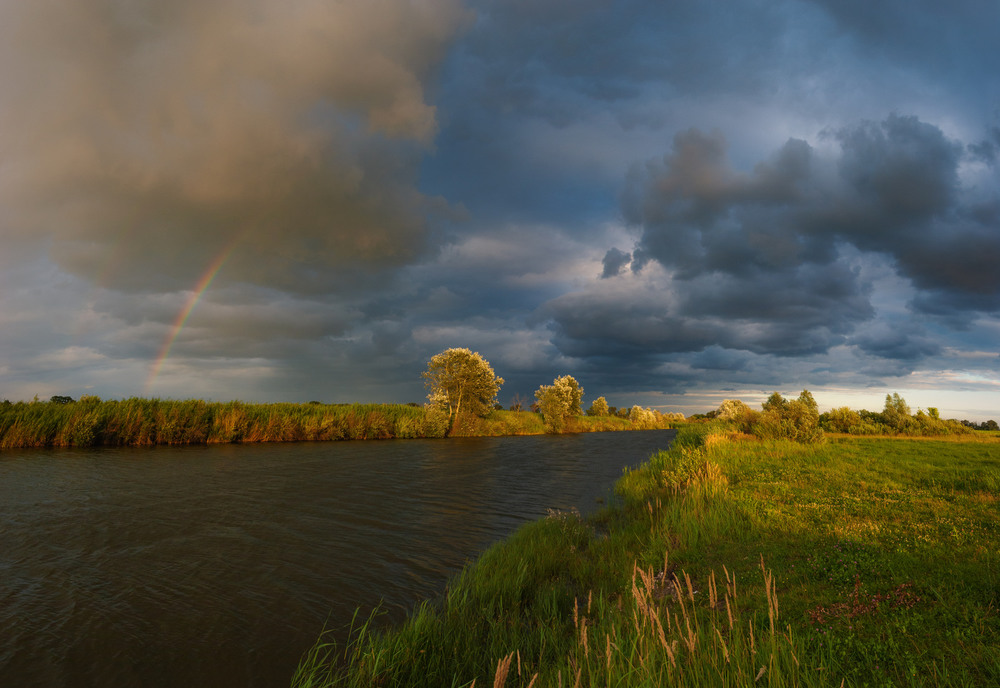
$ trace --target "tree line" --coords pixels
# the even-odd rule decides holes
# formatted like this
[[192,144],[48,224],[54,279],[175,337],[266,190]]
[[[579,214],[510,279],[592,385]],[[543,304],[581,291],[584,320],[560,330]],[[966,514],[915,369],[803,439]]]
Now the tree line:
[[[423,375],[428,391],[427,400],[430,408],[446,415],[448,426],[453,429],[458,425],[463,413],[484,418],[492,409],[503,409],[496,399],[505,380],[497,375],[491,365],[478,353],[466,348],[450,348],[432,357]],[[582,404],[584,389],[571,374],[555,377],[551,385],[541,385],[534,393],[535,400],[530,410],[540,413],[548,430],[552,432],[561,432],[566,429],[568,420],[584,415]],[[685,419],[683,414],[664,414],[656,410],[634,406],[630,409],[618,409],[609,405],[603,396],[596,398],[586,412],[588,417],[615,417],[625,419],[638,429],[661,427],[666,423]],[[523,411],[524,402],[516,396],[511,411]]]
[[811,393],[804,389],[797,399],[786,399],[776,391],[762,404],[761,412],[754,410],[740,400],[726,399],[717,410],[691,416],[691,421],[717,419],[732,423],[742,432],[763,439],[789,439],[800,442],[817,442],[822,440],[825,432],[858,435],[932,436],[965,434],[978,430],[1000,430],[995,421],[990,420],[981,424],[941,418],[938,408],[918,409],[915,415],[905,400],[897,393],[887,394],[882,412],[863,410],[856,411],[844,406],[821,414]]

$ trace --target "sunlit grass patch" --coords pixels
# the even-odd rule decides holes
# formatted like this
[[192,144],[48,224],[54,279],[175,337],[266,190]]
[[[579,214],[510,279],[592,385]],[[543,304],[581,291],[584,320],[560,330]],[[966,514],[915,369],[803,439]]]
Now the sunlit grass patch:
[[964,443],[892,438],[837,438],[820,445],[750,441],[715,426],[684,429],[670,452],[657,452],[644,466],[626,472],[615,488],[621,502],[587,520],[565,514],[531,525],[492,549],[461,575],[438,604],[427,604],[402,628],[377,633],[342,657],[330,675],[330,685],[681,686],[971,686],[1000,684],[1000,537],[994,487],[1000,460],[1000,443],[976,438]]

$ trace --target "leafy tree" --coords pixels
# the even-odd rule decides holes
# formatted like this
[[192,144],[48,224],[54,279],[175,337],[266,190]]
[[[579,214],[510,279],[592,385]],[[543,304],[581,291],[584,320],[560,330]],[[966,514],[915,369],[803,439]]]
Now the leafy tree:
[[50,403],[57,404],[65,404],[74,403],[74,399],[69,396],[55,395],[50,398]]
[[885,424],[897,432],[905,432],[910,424],[910,408],[903,398],[897,393],[886,395],[885,406],[882,414]]
[[431,406],[447,411],[449,427],[453,428],[462,411],[483,417],[492,409],[504,380],[496,375],[489,363],[478,353],[465,348],[450,348],[432,357],[428,364],[428,370],[422,374],[429,389],[428,400]]
[[797,399],[789,401],[775,391],[763,405],[763,412],[753,419],[751,430],[754,435],[766,439],[789,439],[800,442],[816,442],[822,440],[823,434],[819,426],[818,407],[809,390],[804,390]]
[[554,386],[542,386],[536,391],[535,395],[538,401],[538,406],[544,420],[554,432],[561,432],[565,426],[565,419],[569,415],[569,402],[566,395],[559,389]]
[[597,417],[608,416],[610,408],[604,396],[602,396],[594,400],[587,412],[587,416],[595,416]]
[[862,419],[859,413],[858,413],[845,406],[833,409],[829,412],[823,415],[822,420],[825,428],[832,432],[843,433],[851,433],[853,428],[858,428],[862,423]]
[[725,399],[716,412],[716,417],[723,420],[740,420],[747,416],[751,410],[745,403],[740,400],[732,399]]
[[557,377],[550,386],[542,385],[535,393],[539,408],[546,422],[552,426],[557,431],[562,429],[566,417],[582,414],[582,403],[583,389],[572,376]]
[[779,392],[775,391],[769,397],[762,405],[765,412],[772,411],[780,413],[787,409],[788,403],[789,403]]

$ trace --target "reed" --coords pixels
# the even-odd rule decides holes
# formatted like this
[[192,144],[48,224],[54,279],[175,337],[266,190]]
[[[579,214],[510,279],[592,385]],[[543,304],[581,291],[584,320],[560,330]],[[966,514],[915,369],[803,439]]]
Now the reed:
[[38,402],[0,405],[0,449],[27,447],[71,447],[256,442],[270,442],[427,437],[442,437],[444,432],[423,408],[397,404],[249,404],[240,402],[212,403],[199,400],[180,401],[132,398],[119,401],[103,401],[86,398],[78,402],[65,404]]
[[[170,400],[131,398],[119,401],[102,401],[94,397],[85,397],[74,403],[26,402],[0,404],[0,449],[47,447],[135,446],[169,444],[237,443],[428,438],[443,438],[450,430],[447,415],[433,409],[401,404],[252,404],[235,401],[220,403],[197,400]],[[462,416],[451,434],[455,436],[499,436],[541,434],[547,431],[539,414],[527,412],[492,411],[486,417]],[[579,432],[632,429],[635,425],[624,418],[579,418],[569,420],[568,431]]]

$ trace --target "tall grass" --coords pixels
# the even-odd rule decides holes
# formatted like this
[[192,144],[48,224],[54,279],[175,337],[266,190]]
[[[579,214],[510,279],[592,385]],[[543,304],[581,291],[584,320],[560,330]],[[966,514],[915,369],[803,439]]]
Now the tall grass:
[[[0,449],[28,447],[71,447],[258,442],[314,441],[372,439],[440,438],[449,433],[448,416],[437,410],[402,404],[252,404],[235,401],[223,403],[188,400],[182,401],[134,398],[118,401],[102,401],[94,397],[85,397],[74,403],[26,402],[0,404]],[[458,436],[494,436],[544,434],[546,428],[539,413],[492,411],[486,417],[462,416],[450,434]],[[580,418],[568,420],[567,430],[574,432],[632,429],[635,425],[622,418]]]
[[362,621],[338,645],[328,634],[302,662],[293,686],[947,686],[1000,685],[1000,531],[996,509],[1000,480],[1000,443],[850,438],[810,447],[787,441],[761,441],[708,426],[683,428],[674,446],[623,477],[615,487],[621,501],[590,519],[563,513],[529,524],[491,548],[453,580],[441,600],[421,604],[403,626],[381,630],[375,617]]
[[321,404],[248,404],[240,402],[213,403],[197,400],[176,401],[132,398],[120,401],[82,401],[68,404],[46,403],[21,403],[0,405],[0,448],[30,447],[103,446],[174,444],[442,437],[445,428],[421,408],[404,405],[374,404],[327,405]]

